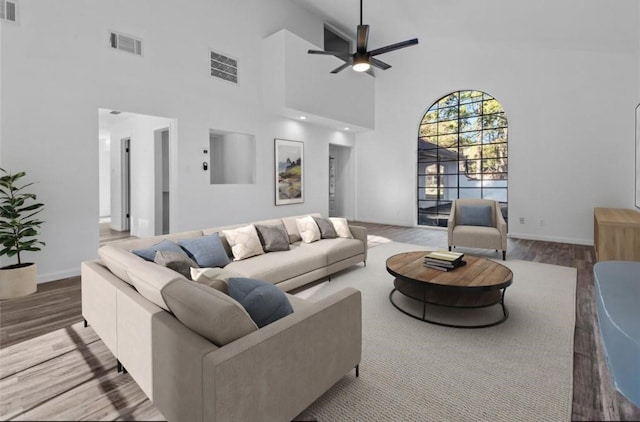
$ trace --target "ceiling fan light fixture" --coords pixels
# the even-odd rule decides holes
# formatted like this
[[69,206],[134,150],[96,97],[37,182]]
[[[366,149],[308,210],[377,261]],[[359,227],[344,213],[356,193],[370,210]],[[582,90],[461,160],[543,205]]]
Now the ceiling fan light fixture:
[[358,57],[354,59],[353,65],[352,67],[354,71],[359,72],[364,72],[370,69],[370,64],[367,58],[368,57]]
[[319,50],[308,50],[308,54],[314,54],[335,56],[343,61],[343,64],[330,72],[334,74],[338,73],[351,66],[354,71],[359,72],[365,72],[372,76],[375,76],[372,67],[384,70],[391,68],[391,66],[375,57],[379,55],[407,47],[418,44],[418,39],[416,38],[392,44],[379,48],[368,50],[369,25],[363,24],[363,13],[362,0],[360,0],[360,23],[357,27],[356,46],[356,51],[352,54],[348,52],[341,51]]

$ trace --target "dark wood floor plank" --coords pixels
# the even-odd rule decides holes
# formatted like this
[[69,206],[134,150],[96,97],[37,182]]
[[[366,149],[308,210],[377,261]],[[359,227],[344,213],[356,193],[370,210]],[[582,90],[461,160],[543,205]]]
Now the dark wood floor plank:
[[25,297],[0,301],[0,348],[4,348],[67,326],[82,320],[81,309],[80,277],[73,277],[57,281],[38,284],[37,291],[33,294]]

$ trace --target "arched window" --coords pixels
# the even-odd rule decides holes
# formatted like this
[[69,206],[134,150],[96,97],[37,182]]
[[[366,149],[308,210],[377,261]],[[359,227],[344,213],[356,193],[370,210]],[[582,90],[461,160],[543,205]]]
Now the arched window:
[[479,91],[466,90],[454,92],[443,97],[434,103],[423,116],[420,126],[417,145],[417,163],[418,189],[417,200],[419,225],[446,227],[452,201],[459,198],[485,198],[499,201],[503,215],[507,221],[507,187],[508,171],[507,142],[507,119],[503,108],[499,102],[489,94]]

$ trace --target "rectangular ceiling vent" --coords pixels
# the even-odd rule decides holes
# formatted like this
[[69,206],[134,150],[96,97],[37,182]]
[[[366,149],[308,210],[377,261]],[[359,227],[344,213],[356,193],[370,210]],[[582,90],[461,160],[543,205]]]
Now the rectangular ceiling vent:
[[0,0],[0,19],[15,22],[17,21],[17,2],[15,1],[4,0]]
[[110,32],[110,46],[115,49],[123,51],[137,55],[142,56],[142,40],[137,39],[130,36],[114,32]]
[[214,51],[210,49],[210,71],[212,76],[234,84],[238,84],[238,60]]

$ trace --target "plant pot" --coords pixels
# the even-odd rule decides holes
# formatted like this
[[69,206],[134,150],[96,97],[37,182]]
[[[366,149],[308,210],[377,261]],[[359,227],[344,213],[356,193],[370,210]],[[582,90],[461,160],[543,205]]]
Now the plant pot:
[[37,289],[36,285],[37,267],[35,263],[28,263],[19,267],[13,266],[0,268],[0,299],[10,299],[25,296],[34,293]]

